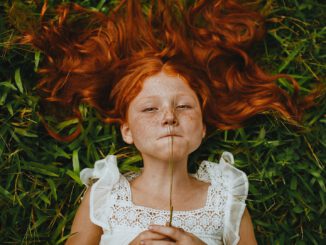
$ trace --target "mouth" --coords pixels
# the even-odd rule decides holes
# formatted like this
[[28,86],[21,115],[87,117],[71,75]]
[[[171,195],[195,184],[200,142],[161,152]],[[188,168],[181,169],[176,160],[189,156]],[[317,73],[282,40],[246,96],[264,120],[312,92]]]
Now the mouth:
[[164,138],[171,137],[182,137],[180,135],[172,134],[168,134],[166,135],[162,136],[158,139]]

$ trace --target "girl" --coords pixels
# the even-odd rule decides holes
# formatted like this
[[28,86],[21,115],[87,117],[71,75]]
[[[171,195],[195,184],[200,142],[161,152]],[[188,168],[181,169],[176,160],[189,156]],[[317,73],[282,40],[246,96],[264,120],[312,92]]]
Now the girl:
[[[135,145],[143,159],[144,167],[141,174],[119,175],[115,156],[110,156],[96,162],[94,169],[86,169],[81,172],[81,178],[88,187],[92,179],[99,179],[87,191],[77,212],[67,244],[256,244],[249,213],[244,207],[248,189],[248,181],[244,173],[232,166],[234,157],[226,151],[222,156],[219,164],[203,161],[195,175],[187,174],[188,155],[199,147],[208,130],[237,128],[247,119],[259,113],[272,110],[288,121],[294,123],[300,118],[301,112],[296,96],[299,87],[294,80],[284,75],[268,76],[249,57],[246,50],[264,35],[263,19],[259,14],[246,8],[231,0],[223,1],[196,1],[192,4],[183,5],[177,1],[158,1],[151,4],[147,13],[143,14],[139,0],[122,2],[107,15],[85,9],[73,4],[59,6],[56,19],[47,21],[45,4],[41,14],[42,27],[38,29],[31,29],[25,36],[23,42],[32,44],[45,53],[46,62],[40,72],[43,76],[38,86],[46,101],[69,109],[74,116],[80,118],[79,105],[84,102],[98,110],[104,122],[120,124],[121,135],[126,143]],[[291,97],[273,82],[280,77],[288,78],[294,84],[294,97]],[[50,131],[51,136],[63,140],[70,140],[78,135],[78,130],[66,139]],[[170,219],[172,202],[174,211],[170,225],[165,225]]]
[[[121,124],[121,133],[125,142],[129,144],[134,144],[140,152],[143,159],[144,166],[142,174],[125,177],[119,174],[115,157],[110,156],[96,163],[94,170],[87,169],[81,172],[81,179],[87,184],[89,178],[100,178],[97,182],[88,190],[76,215],[72,228],[72,235],[66,244],[100,244],[221,244],[223,239],[228,244],[236,244],[239,240],[239,227],[241,240],[238,244],[256,244],[252,226],[248,212],[244,210],[245,206],[244,202],[248,191],[248,182],[244,173],[231,166],[234,157],[229,153],[225,152],[219,166],[208,162],[203,163],[196,176],[190,176],[187,172],[187,165],[188,155],[198,148],[207,131],[203,122],[202,111],[202,106],[196,94],[182,74],[178,73],[169,61],[163,64],[159,59],[147,59],[144,67],[138,66],[139,71],[146,70],[150,73],[157,72],[145,79],[142,83],[142,89],[128,106],[126,121]],[[172,150],[174,167],[173,176],[173,201],[174,213],[173,226],[163,226],[169,219],[169,182],[170,174],[169,166],[170,150]],[[169,147],[173,140],[173,149]]]
[[[126,120],[121,126],[121,133],[126,143],[135,145],[142,155],[144,166],[142,174],[125,177],[119,174],[115,157],[110,156],[96,163],[94,170],[85,170],[80,173],[85,184],[89,178],[100,178],[97,182],[88,190],[76,215],[72,228],[72,235],[67,244],[98,244],[100,240],[102,244],[221,244],[223,239],[227,244],[236,244],[239,240],[239,226],[241,239],[239,244],[255,244],[255,240],[249,214],[244,210],[245,206],[244,202],[248,189],[248,182],[244,173],[231,166],[233,159],[231,153],[224,153],[220,166],[207,162],[203,163],[195,178],[187,173],[187,165],[188,155],[198,148],[206,132],[205,126],[202,119],[202,106],[195,92],[181,74],[176,71],[170,62],[163,63],[157,59],[147,59],[144,67],[139,66],[139,70],[150,69],[155,73],[144,80],[142,84],[142,89],[132,101],[128,107]],[[174,212],[173,227],[163,226],[169,219],[169,180],[170,176],[169,165],[171,139],[173,143],[173,200]]]

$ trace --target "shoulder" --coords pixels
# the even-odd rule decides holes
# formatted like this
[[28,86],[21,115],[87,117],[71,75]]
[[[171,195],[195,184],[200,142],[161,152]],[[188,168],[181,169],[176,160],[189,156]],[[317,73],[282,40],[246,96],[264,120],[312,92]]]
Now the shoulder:
[[103,232],[101,228],[92,222],[91,223],[90,216],[90,207],[89,203],[90,197],[90,189],[87,189],[84,196],[82,201],[78,209],[73,222],[71,230],[71,235],[67,241],[66,244],[94,244],[94,245],[99,243],[100,239],[101,236]]
[[254,230],[250,215],[247,209],[248,208],[246,208],[242,217],[239,234],[240,238],[238,245],[257,245],[257,242],[255,237]]
[[116,156],[112,155],[108,155],[108,156],[95,162],[94,168],[89,168],[83,169],[80,173],[80,177],[82,181],[85,185],[89,187],[89,191],[86,193],[85,198],[89,206],[89,216],[92,223],[105,229],[109,229],[106,217],[108,217],[108,212],[110,212],[109,205],[110,198],[113,187],[119,182],[121,175],[118,168],[117,163]]
[[203,161],[197,173],[197,175],[211,182],[217,188],[222,188],[225,196],[224,202],[224,221],[223,240],[225,244],[231,244],[233,245],[238,243],[240,239],[240,224],[243,218],[247,221],[247,215],[245,213],[246,204],[245,203],[248,193],[249,184],[247,176],[245,172],[239,169],[234,166],[234,156],[229,152],[223,152],[218,163],[207,161]]

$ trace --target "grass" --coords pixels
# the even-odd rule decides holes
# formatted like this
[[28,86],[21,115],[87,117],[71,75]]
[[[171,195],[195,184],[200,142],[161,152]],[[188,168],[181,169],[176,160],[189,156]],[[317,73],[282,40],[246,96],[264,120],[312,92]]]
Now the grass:
[[[15,36],[16,30],[9,24],[7,2],[3,0],[0,4],[0,145],[0,210],[0,244],[62,244],[69,233],[70,227],[84,188],[79,180],[79,171],[85,167],[92,167],[95,160],[102,158],[107,154],[117,154],[120,158],[119,166],[121,171],[136,170],[142,160],[134,149],[123,144],[116,126],[99,124],[95,112],[86,106],[82,107],[84,120],[80,137],[69,143],[60,143],[51,138],[46,132],[37,113],[39,108],[38,101],[34,88],[37,77],[35,73],[41,60],[40,54],[17,45],[12,47],[8,45]],[[217,131],[208,136],[202,147],[191,155],[191,167],[204,159],[216,161],[222,152],[226,150],[234,153],[237,167],[248,173],[250,184],[249,196],[247,204],[252,217],[259,244],[321,244],[325,239],[326,226],[325,222],[326,196],[325,180],[326,140],[326,110],[325,95],[319,99],[319,105],[307,111],[299,129],[286,124],[270,114],[258,116],[248,122],[245,128],[232,131]],[[302,87],[301,91],[304,95],[319,82],[325,83],[325,4],[315,0],[292,1],[288,0],[260,1],[263,11],[267,16],[269,30],[263,43],[255,47],[253,54],[261,65],[271,73],[284,72],[296,78]],[[105,12],[115,1],[84,1],[77,2]],[[71,120],[54,126],[63,132],[71,132],[76,126],[76,121]],[[35,13],[36,7],[29,1],[25,11]],[[281,79],[278,84],[291,92],[291,86]]]

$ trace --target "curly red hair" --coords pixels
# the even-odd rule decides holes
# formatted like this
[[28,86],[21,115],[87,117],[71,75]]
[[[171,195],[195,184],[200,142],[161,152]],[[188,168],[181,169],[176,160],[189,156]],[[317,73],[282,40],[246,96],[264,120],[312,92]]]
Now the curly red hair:
[[[264,19],[260,14],[245,7],[232,0],[203,1],[199,0],[188,6],[184,6],[178,1],[159,1],[152,3],[147,14],[143,13],[140,0],[123,1],[107,15],[89,10],[75,4],[60,5],[57,9],[57,19],[46,20],[46,4],[42,9],[40,29],[27,32],[22,42],[32,44],[45,54],[46,61],[39,71],[43,78],[37,83],[43,98],[47,101],[70,108],[74,116],[80,117],[78,106],[82,103],[87,103],[99,112],[105,122],[123,122],[130,103],[141,90],[144,79],[163,70],[168,73],[182,76],[197,94],[202,106],[204,121],[208,126],[223,129],[232,129],[240,127],[248,118],[265,111],[276,111],[285,119],[292,122],[299,120],[303,108],[298,104],[297,95],[299,87],[296,81],[287,75],[267,75],[251,58],[246,51],[264,36]],[[292,97],[274,82],[282,77],[292,82],[294,89]],[[70,140],[79,134],[66,138],[60,137],[52,132],[52,136],[62,140]]]

